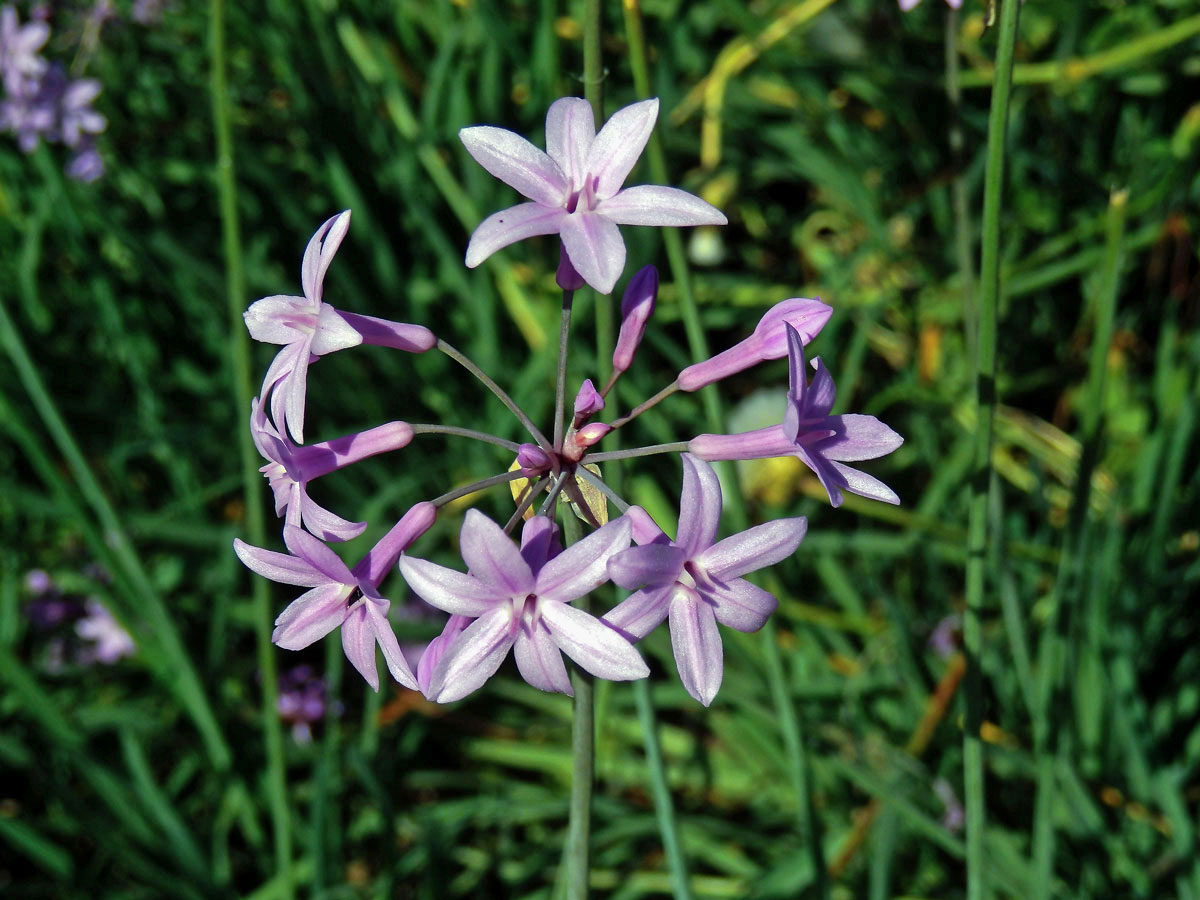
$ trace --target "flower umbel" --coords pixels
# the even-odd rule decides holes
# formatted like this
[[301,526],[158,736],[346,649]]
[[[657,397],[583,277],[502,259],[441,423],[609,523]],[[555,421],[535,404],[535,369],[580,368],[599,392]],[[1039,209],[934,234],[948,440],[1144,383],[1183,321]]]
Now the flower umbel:
[[658,114],[658,98],[638,102],[617,111],[597,134],[591,105],[582,98],[561,98],[549,107],[546,122],[546,153],[510,130],[488,126],[465,127],[458,134],[469,153],[485,169],[532,201],[497,212],[483,221],[473,233],[466,254],[466,266],[475,268],[493,253],[517,241],[537,235],[558,234],[572,269],[599,293],[610,294],[625,265],[626,249],[617,225],[687,226],[727,224],[726,216],[707,202],[676,188],[646,185],[621,188],[645,146]]

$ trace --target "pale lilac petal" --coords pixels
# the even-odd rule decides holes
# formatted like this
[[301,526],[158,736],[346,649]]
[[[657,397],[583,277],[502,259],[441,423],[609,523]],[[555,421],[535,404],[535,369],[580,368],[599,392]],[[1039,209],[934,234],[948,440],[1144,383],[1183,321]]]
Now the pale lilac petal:
[[621,325],[612,360],[614,374],[624,372],[632,363],[636,349],[640,345],[647,323],[655,308],[659,283],[658,270],[652,265],[646,265],[629,280],[623,295],[621,307]]
[[623,108],[612,115],[597,134],[589,149],[585,166],[587,173],[593,181],[593,193],[602,201],[617,193],[643,151],[656,121],[659,105],[658,98],[651,98]]
[[820,453],[832,460],[853,461],[877,458],[891,453],[901,445],[904,439],[892,429],[873,416],[853,414],[828,417],[829,427],[835,429],[835,434],[816,445]]
[[721,581],[728,580],[779,562],[792,555],[805,537],[808,522],[804,516],[777,520],[758,525],[729,537],[708,548],[695,558],[696,565],[711,577]]
[[627,188],[600,202],[595,206],[594,211],[620,225],[673,226],[727,225],[728,220],[722,212],[701,198],[677,188],[653,185],[640,185]]
[[468,617],[453,615],[447,622],[441,634],[434,638],[425,649],[419,661],[416,674],[419,688],[422,694],[429,696],[432,676],[433,672],[453,642],[474,620]]
[[[914,8],[922,1],[920,0],[899,0],[900,9],[905,12],[911,11]],[[950,0],[947,1],[954,5]]]
[[558,692],[573,697],[573,692],[561,652],[544,625],[539,622],[531,631],[524,625],[516,638],[513,650],[516,664],[521,675],[527,683],[543,691]]
[[293,350],[292,369],[275,386],[272,398],[272,412],[276,417],[276,424],[282,433],[285,429],[299,445],[304,443],[303,432],[307,386],[306,382],[313,336],[309,335],[287,348]]
[[483,685],[501,665],[516,637],[511,605],[489,611],[465,629],[452,643],[434,670],[426,697],[440,703],[446,703],[463,698]]
[[837,470],[841,479],[841,485],[844,489],[861,496],[895,505],[900,504],[900,499],[894,491],[880,480],[866,473],[832,460],[829,464]]
[[534,574],[538,573],[548,560],[559,554],[562,549],[558,539],[558,526],[549,517],[538,515],[527,520],[522,531],[520,553]]
[[706,584],[703,597],[712,605],[715,618],[719,623],[743,632],[753,632],[759,630],[778,606],[778,601],[773,594],[741,578],[733,578],[726,582]]
[[356,346],[362,343],[362,335],[349,324],[335,308],[323,304],[317,317],[317,323],[310,350],[312,354],[318,356]]
[[342,319],[361,336],[363,343],[372,345],[388,347],[416,353],[424,352],[436,346],[437,339],[433,332],[423,326],[396,322],[380,318],[337,310]]
[[236,538],[234,544],[235,553],[244,564],[255,573],[279,583],[311,587],[326,583],[330,580],[326,575],[313,567],[309,562],[291,555],[259,548],[244,542]]
[[602,620],[617,630],[631,641],[640,640],[656,628],[668,616],[670,599],[677,585],[672,583],[646,588],[631,595],[603,616]]
[[331,583],[315,587],[292,602],[275,621],[275,627],[271,638],[273,643],[285,649],[300,650],[321,639],[338,627],[346,616],[346,601],[352,589],[346,585]]
[[681,494],[679,523],[676,543],[690,558],[711,545],[717,534],[722,507],[722,498],[720,484],[715,471],[703,460],[686,453],[682,455],[683,471],[683,484]]
[[590,103],[583,98],[568,97],[557,100],[549,107],[546,120],[546,142],[548,155],[555,161],[571,186],[577,190],[582,188],[586,171],[585,167],[588,151],[595,136],[594,114]]
[[733,434],[702,434],[688,442],[688,452],[702,459],[710,461],[767,458],[790,455],[797,451],[796,443],[785,436],[781,426],[769,426],[755,431]]
[[376,633],[369,620],[368,608],[373,604],[364,598],[353,607],[342,623],[341,638],[346,657],[374,691],[379,691],[379,681],[376,662]]
[[488,613],[499,604],[511,599],[507,593],[472,576],[418,558],[402,556],[399,561],[400,571],[411,588],[429,604],[450,613],[474,618]]
[[329,266],[348,230],[351,214],[351,210],[346,210],[324,222],[310,240],[306,248],[302,263],[302,284],[305,296],[319,304],[322,298],[322,283]]
[[624,589],[633,590],[648,585],[660,585],[674,582],[682,570],[687,557],[681,548],[672,544],[652,543],[623,550],[610,558],[607,564],[607,571],[610,579]]
[[302,519],[304,527],[315,536],[326,541],[341,542],[350,540],[360,535],[366,528],[367,522],[352,522],[333,513],[318,504],[309,497],[304,487],[300,484],[299,489]]
[[680,679],[689,694],[706,706],[710,705],[720,687],[723,676],[723,646],[712,609],[692,591],[677,591],[671,602],[669,616],[672,645]]
[[498,250],[529,237],[558,233],[569,215],[562,206],[549,207],[536,203],[525,203],[502,210],[487,217],[472,233],[466,253],[465,263],[468,268],[474,268]]
[[283,530],[284,543],[294,555],[309,562],[315,570],[322,573],[331,581],[343,584],[354,585],[356,580],[346,565],[336,553],[315,537],[294,526],[285,526]]
[[563,172],[553,159],[524,138],[509,130],[488,126],[477,126],[460,129],[459,138],[473,158],[491,174],[512,187],[529,199],[544,206],[562,207],[566,199],[567,183]]
[[649,670],[636,649],[619,633],[601,621],[564,603],[538,603],[542,619],[546,624],[555,643],[580,666],[596,677],[617,681],[632,680],[648,676]]
[[827,492],[831,505],[836,508],[842,504],[843,500],[841,489],[846,486],[844,479],[834,467],[835,463],[826,459],[818,453],[811,453],[803,446],[798,446],[794,454],[807,466],[812,470]]
[[624,267],[626,256],[625,244],[616,224],[600,215],[588,212],[578,212],[562,218],[559,231],[563,244],[572,264],[582,278],[599,293],[606,294],[611,292]]
[[[417,680],[400,647],[393,629],[386,616],[389,605],[387,600],[368,598],[363,604],[374,641],[378,643],[389,671],[395,681],[412,690],[418,690]],[[347,640],[343,632],[343,644]]]
[[243,315],[247,329],[253,339],[260,342],[285,345],[304,338],[305,333],[297,329],[293,323],[300,319],[312,316],[313,310],[312,304],[304,298],[284,295],[273,295],[253,302]]
[[[517,547],[498,525],[476,509],[470,509],[466,513],[460,535],[460,548],[463,559],[473,577],[510,596],[522,596],[532,592],[534,588],[534,577],[529,564],[525,561]],[[463,612],[459,610],[447,610],[451,612]]]
[[629,547],[631,536],[631,523],[624,516],[593,532],[546,563],[537,576],[535,592],[541,600],[549,599],[568,603],[588,593],[608,580],[607,563],[612,555]]
[[632,538],[639,545],[653,543],[670,542],[665,534],[649,514],[642,508],[638,506],[630,506],[622,516],[630,520],[632,528]]

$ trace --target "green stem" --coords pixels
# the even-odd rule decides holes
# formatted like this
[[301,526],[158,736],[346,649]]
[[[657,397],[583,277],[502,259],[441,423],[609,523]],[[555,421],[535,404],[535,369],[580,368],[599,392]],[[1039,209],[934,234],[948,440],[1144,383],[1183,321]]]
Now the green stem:
[[687,864],[680,839],[673,806],[673,802],[658,736],[658,728],[648,679],[641,679],[632,683],[640,724],[642,729],[647,763],[659,829],[662,839],[674,896],[678,900],[687,900],[691,897]]
[[988,541],[988,510],[992,436],[995,399],[997,309],[999,295],[1000,233],[1006,138],[1014,51],[1020,7],[1019,0],[1004,0],[1001,16],[996,63],[996,76],[991,103],[985,174],[981,274],[982,298],[976,349],[976,395],[977,413],[967,541],[966,596],[963,637],[968,669],[965,676],[964,795],[966,812],[967,900],[981,900],[987,895],[984,848],[985,809],[983,748],[980,733],[983,717],[983,685],[980,667],[982,644],[981,615],[984,605],[985,575]]
[[957,267],[961,285],[964,325],[968,353],[973,359],[976,355],[977,318],[972,251],[972,237],[964,158],[964,137],[960,114],[961,98],[960,69],[958,55],[958,10],[949,9],[945,18],[945,64],[947,97],[950,108],[950,125],[948,139],[956,174],[951,186],[952,205],[955,225],[954,246]]
[[[224,0],[212,0],[210,8],[211,97],[216,146],[216,175],[223,240],[231,345],[231,365],[243,488],[247,538],[252,545],[265,546],[266,538],[257,455],[245,417],[253,398],[249,339],[242,317],[247,299],[238,220],[228,81],[226,76]],[[266,752],[267,770],[266,783],[272,826],[276,866],[284,899],[293,897],[292,852],[282,726],[278,713],[278,687],[274,648],[270,639],[273,619],[266,580],[254,577],[251,582],[261,696],[261,725]]]

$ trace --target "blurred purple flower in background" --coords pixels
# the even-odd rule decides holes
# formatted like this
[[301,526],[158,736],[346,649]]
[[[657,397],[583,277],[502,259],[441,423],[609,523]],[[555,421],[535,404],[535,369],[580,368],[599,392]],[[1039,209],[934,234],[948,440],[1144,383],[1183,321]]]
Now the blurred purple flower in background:
[[115,619],[106,606],[98,600],[90,597],[86,602],[86,615],[75,624],[76,634],[85,642],[85,646],[79,654],[76,661],[85,665],[95,662],[110,665],[135,652],[136,646],[131,636]]
[[311,726],[324,718],[326,710],[326,685],[324,679],[316,674],[310,665],[299,665],[285,672],[279,680],[278,712],[281,719],[291,725],[293,738],[300,744],[311,742],[312,737]]

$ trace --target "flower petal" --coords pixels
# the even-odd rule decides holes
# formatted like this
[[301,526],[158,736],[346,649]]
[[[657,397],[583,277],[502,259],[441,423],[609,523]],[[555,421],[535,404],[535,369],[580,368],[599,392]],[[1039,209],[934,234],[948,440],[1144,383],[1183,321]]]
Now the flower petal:
[[620,188],[644,149],[657,117],[659,102],[656,97],[624,107],[613,114],[597,134],[589,149],[585,167],[589,177],[593,180],[593,190],[596,197],[603,200],[613,196]]
[[[460,535],[460,551],[472,576],[490,586],[499,594],[510,596],[522,596],[534,591],[534,577],[529,565],[508,535],[494,522],[476,509],[469,509],[466,513]],[[460,610],[447,610],[455,613]]]
[[881,481],[873,476],[835,461],[828,463],[835,468],[841,477],[844,489],[861,496],[895,505],[900,504],[900,498],[893,490]]
[[588,151],[596,135],[593,110],[590,103],[583,98],[567,97],[555,101],[548,109],[546,121],[546,142],[548,155],[557,163],[568,183],[576,189],[581,189],[587,172],[585,167]]
[[368,609],[372,604],[370,600],[363,598],[352,608],[342,624],[341,637],[345,656],[376,693],[379,689],[379,681],[376,662],[376,634],[370,623]]
[[419,690],[425,695],[429,697],[432,673],[452,643],[473,620],[469,617],[453,615],[447,622],[441,634],[434,638],[428,645],[420,658],[416,672]]
[[434,670],[426,697],[440,703],[446,703],[463,698],[483,685],[499,668],[515,640],[511,607],[502,607],[491,611],[477,619],[454,640]]
[[314,334],[310,353],[318,356],[339,350],[356,346],[362,343],[362,336],[341,315],[335,308],[323,304],[317,317],[317,325]]
[[622,635],[600,620],[565,603],[549,602],[539,604],[542,620],[546,624],[554,643],[585,670],[597,677],[618,681],[632,680],[648,676],[649,670],[639,653]]
[[246,566],[254,572],[275,582],[310,587],[326,583],[330,580],[325,574],[317,570],[308,562],[295,556],[259,548],[235,538],[234,545],[235,553]]
[[414,557],[402,556],[399,561],[399,568],[408,585],[423,599],[431,605],[456,615],[479,617],[491,611],[499,604],[511,608],[510,594],[471,575],[463,573]]
[[361,534],[366,528],[366,521],[355,523],[338,516],[318,504],[309,497],[304,487],[299,485],[302,520],[305,528],[314,535],[322,540],[340,542],[350,540]]
[[361,336],[363,343],[393,348],[416,353],[424,352],[434,347],[437,342],[436,336],[426,327],[337,310],[342,319]]
[[695,559],[696,566],[709,576],[722,582],[779,562],[793,554],[806,535],[807,523],[805,516],[776,520],[756,526],[724,539],[706,550]]
[[609,198],[601,201],[595,207],[593,211],[620,225],[671,226],[727,225],[728,220],[720,210],[695,195],[673,187],[650,185],[638,185],[621,190]]
[[770,426],[748,432],[733,434],[701,434],[689,441],[687,451],[701,459],[710,461],[767,458],[791,455],[798,449],[794,441],[786,437],[781,426]]
[[603,616],[602,620],[610,625],[631,641],[640,640],[656,628],[668,615],[670,598],[677,585],[673,581],[665,585],[658,585],[646,588],[631,595]]
[[302,262],[302,284],[305,296],[317,304],[321,302],[323,289],[322,284],[327,270],[348,230],[351,214],[351,210],[346,210],[324,222],[309,241]]
[[315,537],[294,526],[284,525],[283,536],[285,544],[294,555],[309,562],[315,570],[325,575],[327,580],[346,585],[353,585],[357,583],[347,566],[335,552]]
[[835,429],[834,435],[819,442],[815,447],[830,460],[853,461],[877,458],[891,453],[901,445],[904,439],[896,432],[873,416],[853,414],[828,417],[829,427]]
[[722,495],[719,481],[713,468],[706,462],[686,452],[682,455],[683,471],[683,484],[681,494],[679,522],[676,543],[689,559],[711,546],[717,534],[722,507]]
[[551,157],[524,138],[509,130],[490,126],[474,126],[459,130],[459,138],[473,158],[491,174],[515,189],[529,199],[544,206],[559,207],[565,204],[567,186],[566,179],[560,167]]
[[276,344],[289,344],[304,338],[304,333],[295,327],[295,320],[313,315],[312,304],[304,298],[291,296],[276,295],[263,298],[252,303],[243,315],[247,329],[253,339],[260,342]]
[[364,606],[367,610],[367,616],[376,641],[383,653],[385,662],[392,677],[399,683],[412,690],[418,690],[417,680],[399,645],[391,625],[386,616],[389,603],[369,598]]
[[712,605],[715,618],[719,623],[743,632],[753,632],[759,630],[778,606],[778,601],[773,594],[741,578],[733,578],[728,581],[706,585],[702,596]]
[[561,652],[544,625],[540,622],[530,630],[524,624],[514,643],[514,659],[521,674],[527,683],[543,691],[558,692],[573,697],[573,692]]
[[808,386],[808,407],[809,415],[814,418],[827,417],[836,399],[836,386],[821,357],[815,357],[811,365],[815,372]]
[[723,680],[723,646],[712,609],[692,591],[677,591],[670,604],[669,616],[672,645],[680,679],[688,693],[704,705],[709,707]]
[[646,585],[659,585],[673,583],[682,570],[687,558],[683,550],[674,544],[653,543],[622,550],[609,558],[607,565],[608,576],[614,583],[628,590],[635,590]]
[[608,580],[607,562],[614,554],[630,546],[631,523],[622,517],[593,532],[546,563],[537,576],[534,591],[540,598],[568,603],[586,594]]
[[350,586],[334,583],[327,583],[314,588],[293,601],[277,618],[271,638],[273,643],[285,649],[300,650],[321,639],[340,625],[346,616],[346,600],[352,590]]
[[579,212],[565,216],[561,221],[559,231],[565,250],[574,268],[585,281],[601,294],[610,294],[624,267],[626,256],[625,244],[615,223],[600,215],[589,212]]
[[496,251],[528,237],[558,233],[562,223],[569,215],[562,207],[549,207],[536,203],[525,203],[499,211],[486,218],[473,232],[466,252],[465,263],[469,269],[476,267]]

